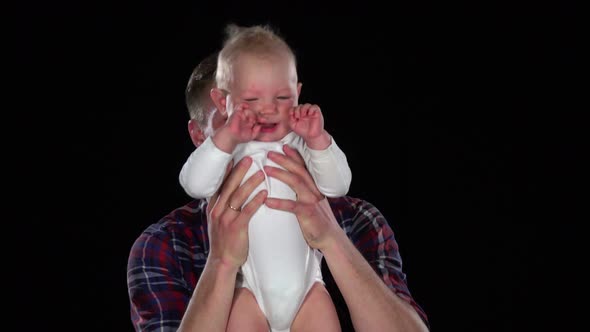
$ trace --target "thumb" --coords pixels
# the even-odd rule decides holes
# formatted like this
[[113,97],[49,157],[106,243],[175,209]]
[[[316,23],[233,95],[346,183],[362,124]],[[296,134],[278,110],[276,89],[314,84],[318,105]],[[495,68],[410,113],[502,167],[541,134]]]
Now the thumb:
[[298,121],[293,111],[291,111],[289,115],[289,125],[292,130],[296,127]]

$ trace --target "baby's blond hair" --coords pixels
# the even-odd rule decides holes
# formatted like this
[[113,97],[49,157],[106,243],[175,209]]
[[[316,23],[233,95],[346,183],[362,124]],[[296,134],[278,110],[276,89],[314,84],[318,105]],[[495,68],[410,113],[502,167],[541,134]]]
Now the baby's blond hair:
[[295,54],[285,40],[268,25],[258,25],[247,27],[241,27],[234,24],[229,24],[226,29],[226,33],[227,37],[218,58],[216,77],[217,86],[222,89],[227,89],[232,79],[231,74],[232,65],[237,57],[244,54],[248,54],[261,57],[286,56],[291,57],[294,63],[296,63]]

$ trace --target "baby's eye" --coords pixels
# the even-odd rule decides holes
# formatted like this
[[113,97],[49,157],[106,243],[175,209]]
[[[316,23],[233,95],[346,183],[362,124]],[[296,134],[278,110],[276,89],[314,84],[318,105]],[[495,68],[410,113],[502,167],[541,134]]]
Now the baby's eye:
[[278,96],[277,99],[282,100],[287,100],[291,98],[290,96]]
[[244,99],[246,102],[252,102],[257,101],[257,98],[248,98]]

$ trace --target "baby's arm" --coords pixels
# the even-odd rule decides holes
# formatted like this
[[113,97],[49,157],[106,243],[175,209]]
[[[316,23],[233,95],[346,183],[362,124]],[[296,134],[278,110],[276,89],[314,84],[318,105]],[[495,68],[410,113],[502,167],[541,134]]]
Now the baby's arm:
[[323,116],[320,109],[317,105],[304,104],[295,107],[291,112],[290,124],[293,131],[300,136],[304,141],[299,144],[295,144],[297,148],[304,158],[308,169],[314,179],[319,190],[327,197],[336,197],[345,195],[349,189],[351,181],[351,172],[345,155],[325,129],[323,123]]
[[307,168],[314,179],[319,190],[327,197],[337,197],[346,195],[350,187],[352,175],[345,154],[337,145],[335,141],[331,138],[331,144],[325,150],[315,150],[306,145],[300,150],[305,160]]
[[223,151],[216,147],[211,138],[209,137],[194,151],[193,151],[183,166],[179,176],[180,184],[188,195],[194,198],[204,198],[211,197],[217,190],[221,184],[228,164],[232,158],[232,154]]
[[213,136],[206,139],[203,144],[196,149],[189,157],[183,166],[179,176],[179,180],[183,188],[188,195],[194,198],[202,198],[211,197],[221,185],[226,168],[229,162],[232,158],[233,151],[238,144],[250,141],[256,136],[260,129],[255,120],[252,111],[248,110],[246,106],[241,106],[236,107],[225,124],[216,131]]

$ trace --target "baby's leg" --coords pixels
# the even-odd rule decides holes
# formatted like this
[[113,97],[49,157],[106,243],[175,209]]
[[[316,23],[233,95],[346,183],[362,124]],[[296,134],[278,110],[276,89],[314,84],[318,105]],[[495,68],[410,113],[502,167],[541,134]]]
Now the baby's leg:
[[246,288],[236,288],[235,291],[226,331],[229,332],[237,331],[254,332],[268,332],[269,330],[268,324],[266,318],[259,307],[254,295]]
[[320,283],[316,282],[312,287],[306,296],[297,314],[291,327],[291,332],[304,332],[311,331],[340,332],[341,328],[334,304],[325,286]]

